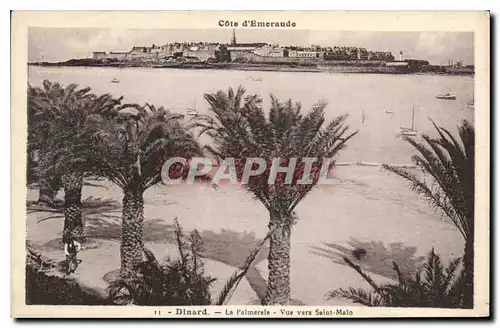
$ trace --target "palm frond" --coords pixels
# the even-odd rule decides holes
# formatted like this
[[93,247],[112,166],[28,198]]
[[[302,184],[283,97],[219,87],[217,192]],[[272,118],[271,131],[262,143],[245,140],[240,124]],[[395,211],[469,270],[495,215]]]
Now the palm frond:
[[425,264],[422,271],[420,269],[416,271],[413,278],[411,275],[403,276],[397,264],[393,261],[393,268],[396,272],[398,276],[398,280],[397,284],[390,283],[378,286],[367,274],[365,274],[359,266],[344,257],[344,261],[362,276],[369,284],[373,288],[373,293],[362,289],[351,288],[345,289],[337,289],[332,291],[327,294],[327,298],[342,297],[367,306],[406,307],[460,308],[464,306],[464,269],[457,278],[455,272],[459,263],[458,259],[451,261],[446,270],[441,263],[440,257],[432,249],[429,253]]
[[[245,90],[240,87],[235,90],[231,88],[226,92],[222,91],[204,95],[209,105],[210,115],[201,115],[191,120],[190,126],[211,137],[213,143],[208,149],[221,160],[230,157],[237,159],[236,174],[241,179],[246,160],[250,158],[263,158],[268,165],[266,171],[259,177],[252,178],[244,187],[249,191],[269,209],[278,206],[283,213],[292,212],[295,207],[313,188],[319,177],[318,171],[311,184],[298,184],[300,169],[295,170],[291,185],[282,179],[273,185],[269,184],[267,179],[270,174],[270,164],[274,158],[280,158],[285,162],[295,157],[300,164],[305,157],[315,157],[321,160],[334,157],[356,133],[349,133],[349,127],[345,124],[347,116],[341,115],[325,125],[324,109],[327,103],[319,102],[309,111],[303,115],[301,104],[290,100],[282,102],[272,95],[268,116],[264,114],[261,98],[256,95],[244,96]],[[335,164],[333,160],[330,167]]]
[[424,196],[434,206],[440,210],[453,222],[466,241],[473,241],[474,219],[474,133],[474,129],[470,123],[464,120],[458,129],[461,143],[447,130],[438,126],[432,121],[439,137],[435,138],[425,135],[421,136],[424,142],[419,142],[411,138],[404,139],[419,153],[411,158],[420,169],[431,177],[430,183],[421,179],[407,169],[386,165],[382,166],[387,170],[402,177],[410,183],[412,190]]
[[356,289],[351,287],[347,289],[341,288],[327,293],[326,297],[329,299],[338,298],[338,297],[347,299],[352,301],[355,303],[370,307],[378,307],[383,305],[384,303],[383,299],[377,294],[372,292],[366,291],[360,288]]
[[263,240],[252,250],[246,259],[244,264],[241,269],[235,271],[231,277],[227,280],[223,288],[217,297],[214,305],[223,305],[227,304],[241,281],[244,277],[252,265],[256,258],[263,245],[268,241],[275,229],[271,229],[267,234]]
[[346,257],[342,257],[344,261],[360,275],[364,280],[368,282],[368,283],[374,290],[384,301],[385,303],[389,303],[390,302],[387,298],[387,296],[383,291],[373,280],[370,276],[363,272],[360,266],[355,264],[350,260]]

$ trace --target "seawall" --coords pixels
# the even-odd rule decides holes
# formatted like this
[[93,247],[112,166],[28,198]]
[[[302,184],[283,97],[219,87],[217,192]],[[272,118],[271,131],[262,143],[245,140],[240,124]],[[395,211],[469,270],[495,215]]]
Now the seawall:
[[316,65],[304,64],[295,64],[275,63],[271,64],[267,63],[180,63],[163,64],[143,63],[126,63],[122,62],[104,63],[71,62],[73,63],[30,63],[27,65],[37,66],[74,67],[118,67],[122,68],[133,67],[144,67],[162,69],[160,68],[181,69],[212,69],[231,70],[254,71],[300,72],[346,73],[373,74],[426,74],[433,75],[437,74],[450,75],[474,75],[474,69],[447,70],[442,72],[425,71],[421,72],[412,72],[405,67],[391,67],[379,65],[374,65],[370,66],[364,65],[345,65],[341,64],[331,65],[320,64]]

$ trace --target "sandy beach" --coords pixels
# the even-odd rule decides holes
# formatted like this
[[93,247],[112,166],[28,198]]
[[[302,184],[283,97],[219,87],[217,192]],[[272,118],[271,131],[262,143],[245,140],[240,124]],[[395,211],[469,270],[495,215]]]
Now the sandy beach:
[[[334,305],[351,304],[342,299],[326,300],[324,294],[333,289],[348,287],[370,287],[359,275],[343,263],[339,256],[348,254],[353,247],[364,247],[369,254],[359,263],[378,282],[387,282],[395,278],[391,266],[392,259],[411,271],[433,246],[446,262],[461,255],[463,245],[460,234],[454,227],[408,189],[405,182],[375,167],[345,166],[337,169],[340,184],[332,186],[319,186],[296,208],[299,219],[292,232],[291,265],[291,297],[297,304],[316,305]],[[198,228],[205,242],[206,274],[218,278],[211,291],[215,296],[226,280],[244,260],[252,248],[267,232],[268,215],[264,207],[238,185],[221,185],[217,191],[206,185],[155,186],[145,193],[145,211],[144,238],[146,247],[151,248],[160,260],[168,256],[175,257],[176,251],[171,237],[173,220],[177,217],[185,232]],[[81,252],[82,263],[75,276],[84,285],[103,291],[107,285],[103,276],[119,268],[119,245],[121,226],[121,191],[110,183],[99,182],[103,187],[85,186],[83,190],[85,225],[85,234],[91,241],[89,248]],[[62,214],[34,212],[27,216],[27,238],[46,252],[47,256],[56,259],[64,257],[59,241],[64,221]],[[239,305],[256,304],[259,295],[264,292],[267,275],[267,249],[263,249],[246,278],[239,286],[229,304]],[[27,203],[37,200],[38,191],[30,188]],[[63,197],[62,191],[57,197]]]

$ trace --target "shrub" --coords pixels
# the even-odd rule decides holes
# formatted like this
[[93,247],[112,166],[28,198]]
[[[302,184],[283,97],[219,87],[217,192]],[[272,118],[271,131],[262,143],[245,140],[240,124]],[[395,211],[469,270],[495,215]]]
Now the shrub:
[[49,275],[36,269],[29,265],[26,265],[26,305],[104,305],[109,304],[107,300],[90,291],[84,290],[76,281],[57,276]]
[[393,261],[393,267],[397,274],[398,278],[398,283],[379,286],[375,283],[371,277],[362,271],[362,269],[347,258],[343,257],[344,261],[361,275],[370,285],[374,291],[369,291],[359,288],[338,289],[330,292],[326,295],[328,299],[339,297],[345,298],[362,305],[373,307],[422,307],[445,308],[458,308],[463,307],[464,285],[464,269],[457,275],[457,269],[460,263],[460,259],[456,259],[450,262],[447,268],[442,265],[440,257],[432,249],[427,258],[427,260],[422,269],[416,272],[414,277],[410,276],[403,276],[397,264]]
[[127,279],[119,278],[111,283],[107,291],[110,302],[120,305],[130,304],[147,305],[222,305],[227,302],[255,259],[259,250],[268,239],[270,234],[253,250],[242,268],[236,271],[226,284],[217,299],[212,301],[210,294],[210,286],[216,279],[205,275],[204,266],[202,259],[203,243],[198,231],[194,230],[188,237],[184,234],[176,218],[174,231],[176,243],[180,257],[173,260],[169,259],[166,264],[160,265],[153,253],[149,249],[144,249],[146,260],[138,266],[132,278]]

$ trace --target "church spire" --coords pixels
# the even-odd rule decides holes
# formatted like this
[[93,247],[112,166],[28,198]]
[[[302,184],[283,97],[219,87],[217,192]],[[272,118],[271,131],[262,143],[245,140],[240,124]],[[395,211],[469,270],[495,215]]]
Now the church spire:
[[235,29],[233,29],[233,35],[231,40],[231,44],[234,45],[238,44],[237,43],[236,38]]

